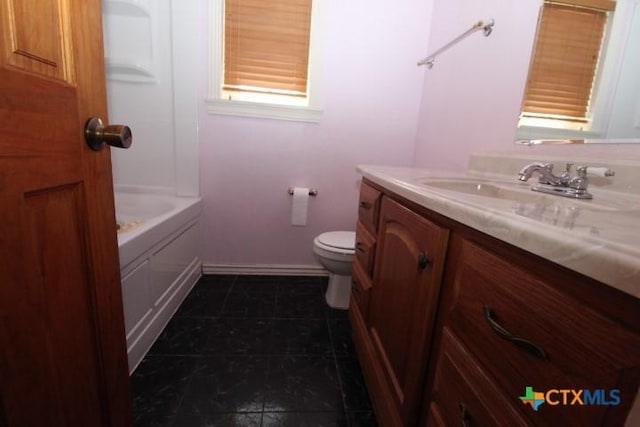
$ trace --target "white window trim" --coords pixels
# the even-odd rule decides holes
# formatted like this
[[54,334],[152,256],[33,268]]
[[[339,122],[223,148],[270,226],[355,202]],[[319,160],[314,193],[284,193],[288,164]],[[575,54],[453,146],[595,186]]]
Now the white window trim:
[[616,93],[616,85],[622,69],[623,53],[627,43],[635,6],[636,8],[639,0],[629,0],[625,1],[617,0],[612,23],[608,27],[605,37],[606,52],[601,64],[602,70],[597,77],[596,85],[594,89],[590,121],[586,123],[567,122],[532,118],[520,118],[516,135],[516,139],[571,138],[603,138],[608,130],[612,106]]
[[209,20],[211,27],[209,34],[220,37],[210,37],[209,62],[209,96],[206,100],[207,110],[209,114],[238,116],[318,123],[323,113],[321,106],[320,87],[322,79],[322,63],[321,58],[324,23],[324,9],[327,2],[323,0],[312,1],[312,12],[309,59],[308,88],[308,95],[303,105],[295,105],[295,101],[276,95],[267,95],[261,94],[255,95],[245,94],[246,100],[234,99],[225,99],[222,92],[224,13],[224,0],[209,0]]

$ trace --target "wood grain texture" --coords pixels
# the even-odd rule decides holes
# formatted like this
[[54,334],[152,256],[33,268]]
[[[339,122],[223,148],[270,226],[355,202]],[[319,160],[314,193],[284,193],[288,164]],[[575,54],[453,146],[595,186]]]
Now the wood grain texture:
[[[515,407],[519,402],[502,393],[498,388],[468,354],[466,350],[446,328],[443,332],[443,341],[441,350],[438,354],[439,358],[435,375],[435,382],[432,393],[433,397],[430,408],[430,416],[435,425],[497,426],[512,427],[528,425],[527,421],[520,417]],[[435,414],[440,415],[444,421],[437,421]]]
[[[376,361],[381,365],[398,411],[405,425],[412,425],[416,422],[429,353],[431,337],[440,288],[440,283],[447,243],[448,231],[423,218],[392,200],[382,197],[374,279],[370,297],[368,322],[369,334],[376,353]],[[429,260],[429,265],[424,268],[419,267],[419,257],[423,252]]]
[[[447,295],[445,327],[452,330],[499,385],[506,396],[520,396],[528,385],[537,390],[566,389],[621,389],[623,402],[620,406],[560,406],[538,413],[522,408],[522,414],[533,422],[544,422],[550,425],[609,425],[632,402],[640,377],[640,336],[637,329],[623,327],[596,308],[597,304],[589,305],[570,297],[562,291],[562,285],[568,279],[560,275],[541,275],[534,271],[526,270],[509,260],[492,254],[488,248],[480,246],[454,234],[451,240],[449,257],[455,260],[447,272],[445,286]],[[485,304],[493,308],[500,324],[512,334],[536,343],[548,353],[548,360],[541,360],[495,334],[488,325],[483,312]]]
[[359,263],[366,274],[371,275],[373,274],[374,259],[376,239],[367,229],[365,225],[359,220],[356,227],[356,243],[355,262]]
[[351,324],[354,343],[358,356],[367,388],[369,392],[376,416],[377,421],[379,425],[387,427],[401,427],[405,425],[401,419],[391,391],[386,384],[386,380],[385,375],[380,364],[376,362],[375,350],[372,346],[370,338],[365,321],[362,317],[357,303],[354,301],[352,296],[349,313],[350,324]]
[[361,184],[358,210],[359,216],[359,220],[368,231],[375,235],[378,227],[378,220],[380,208],[380,204],[381,192],[370,185],[363,180]]
[[52,78],[69,83],[74,83],[75,74],[74,69],[75,56],[71,44],[72,36],[70,12],[70,0],[6,0],[0,7],[0,30],[3,36],[1,63],[35,74]]
[[363,269],[359,261],[355,260],[352,269],[352,292],[353,300],[357,303],[360,314],[365,322],[368,318],[369,303],[372,284],[372,279]]
[[[86,146],[83,136],[84,123],[90,115],[107,119],[101,23],[101,5],[99,0],[67,0],[32,2],[7,1],[0,6],[2,25],[0,44],[4,49],[0,59],[0,255],[3,260],[0,279],[0,423],[7,427],[30,425],[53,425],[130,426],[132,422],[116,235],[110,158],[109,151],[93,152]],[[16,55],[27,59],[22,64],[12,60]]]

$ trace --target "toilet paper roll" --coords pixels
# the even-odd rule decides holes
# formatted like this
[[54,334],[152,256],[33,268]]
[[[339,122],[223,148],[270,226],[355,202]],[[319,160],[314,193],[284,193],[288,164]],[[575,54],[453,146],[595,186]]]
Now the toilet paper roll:
[[295,226],[306,226],[307,220],[308,205],[309,195],[309,189],[302,187],[294,187],[293,194],[292,206],[291,219],[291,224]]

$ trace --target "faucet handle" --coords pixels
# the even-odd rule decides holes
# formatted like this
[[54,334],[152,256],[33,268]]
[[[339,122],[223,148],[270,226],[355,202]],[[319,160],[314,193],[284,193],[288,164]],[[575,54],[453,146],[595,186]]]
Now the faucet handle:
[[580,177],[585,177],[588,175],[592,176],[605,177],[610,177],[615,176],[615,171],[604,167],[581,166],[576,169]]
[[573,166],[573,163],[566,163],[565,170],[560,177],[560,184],[563,186],[568,186],[572,178],[571,175],[571,170]]

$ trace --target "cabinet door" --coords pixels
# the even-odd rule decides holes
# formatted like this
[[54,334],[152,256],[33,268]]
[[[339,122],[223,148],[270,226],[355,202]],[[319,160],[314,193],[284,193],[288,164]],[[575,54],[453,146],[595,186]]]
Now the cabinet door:
[[404,425],[414,425],[423,384],[440,285],[442,270],[448,235],[448,231],[436,225],[390,199],[384,197],[382,201],[378,246],[374,270],[374,281],[370,296],[368,329],[378,362]]

